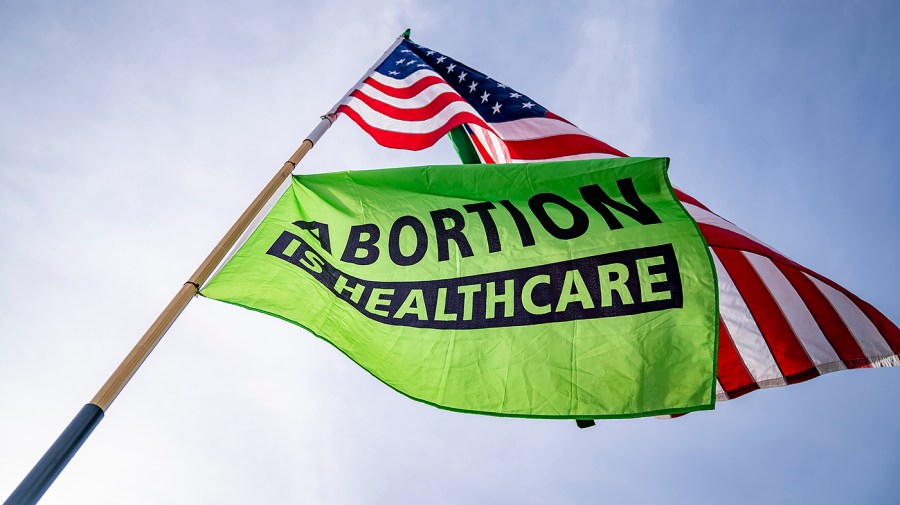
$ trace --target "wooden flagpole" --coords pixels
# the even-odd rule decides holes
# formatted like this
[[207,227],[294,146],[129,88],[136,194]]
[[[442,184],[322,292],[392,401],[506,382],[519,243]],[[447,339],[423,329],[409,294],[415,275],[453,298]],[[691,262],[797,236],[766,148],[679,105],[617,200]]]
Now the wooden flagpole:
[[[314,141],[308,137],[283,165],[232,226],[148,329],[142,337],[96,394],[90,402],[106,411],[140,366],[149,355],[169,328],[222,260],[265,205],[291,173],[297,164],[314,145]],[[332,124],[329,119],[323,118],[315,130],[321,130],[320,135]]]
[[106,411],[182,312],[267,203],[304,157],[334,121],[337,108],[352,91],[379,66],[404,38],[408,38],[410,30],[405,30],[363,76],[331,109],[266,185],[181,288],[88,404],[87,403],[4,503],[4,505],[31,505],[37,503],[55,479],[61,472],[103,417]]

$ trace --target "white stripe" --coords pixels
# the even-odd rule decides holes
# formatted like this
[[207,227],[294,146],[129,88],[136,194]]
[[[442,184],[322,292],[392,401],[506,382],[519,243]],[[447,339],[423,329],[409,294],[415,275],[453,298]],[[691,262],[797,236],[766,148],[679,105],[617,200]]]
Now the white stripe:
[[854,302],[841,292],[814,277],[804,273],[810,278],[819,290],[826,298],[841,318],[866,356],[872,358],[879,358],[895,354],[878,330],[865,314],[858,308]]
[[752,235],[728,221],[711,212],[688,202],[681,201],[688,213],[699,223],[713,226],[731,231],[768,248],[775,252],[779,251],[761,241]]
[[[591,136],[576,127],[564,121],[552,118],[540,117],[531,117],[509,121],[489,123],[492,129],[502,138],[507,141],[518,140],[531,140],[544,138],[553,136],[571,134],[589,137]],[[489,116],[486,120],[490,120]]]
[[753,253],[741,251],[757,273],[783,314],[793,331],[796,337],[821,374],[846,368],[840,358],[823,333],[804,301],[784,275],[770,259]]
[[406,109],[414,109],[426,107],[437,97],[442,94],[449,92],[459,97],[459,94],[451,87],[445,83],[437,83],[423,89],[415,96],[407,99],[394,97],[386,94],[368,84],[363,84],[358,89],[373,99],[395,107]]
[[732,338],[737,351],[755,382],[769,381],[774,384],[780,381],[782,385],[786,384],[774,358],[755,321],[727,271],[713,250],[711,251],[718,277],[720,315],[728,331]]
[[431,133],[445,125],[455,115],[461,112],[467,112],[478,115],[472,107],[466,102],[452,102],[434,116],[426,120],[418,121],[412,121],[398,120],[374,110],[362,101],[354,97],[350,97],[346,104],[350,108],[356,111],[366,123],[374,127],[398,133],[421,134]]

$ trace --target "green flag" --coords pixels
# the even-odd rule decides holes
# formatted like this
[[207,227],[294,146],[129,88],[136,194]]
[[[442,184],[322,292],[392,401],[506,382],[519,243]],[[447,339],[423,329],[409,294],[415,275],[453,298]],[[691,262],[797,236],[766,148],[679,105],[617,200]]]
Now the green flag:
[[613,159],[508,165],[433,166],[293,176],[292,184],[241,248],[200,292],[205,296],[280,317],[308,329],[332,344],[380,380],[409,397],[450,410],[509,416],[556,418],[636,417],[714,408],[717,320],[716,280],[709,253],[697,227],[674,196],[666,176],[668,158],[621,158]]

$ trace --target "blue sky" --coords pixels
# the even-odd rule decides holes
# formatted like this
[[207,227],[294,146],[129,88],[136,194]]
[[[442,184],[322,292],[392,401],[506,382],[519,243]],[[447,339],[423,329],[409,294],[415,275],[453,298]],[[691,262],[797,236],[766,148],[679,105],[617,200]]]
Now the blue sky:
[[[333,104],[403,29],[412,27],[413,38],[505,82],[628,154],[670,156],[672,182],[787,255],[842,284],[898,322],[897,271],[900,182],[893,157],[900,114],[900,7],[891,2],[567,2],[562,8],[545,3],[418,2],[395,0],[373,6],[366,2],[4,2],[0,7],[0,378],[0,493],[8,493],[97,389],[248,202]],[[201,298],[193,301],[41,503],[575,503],[591,501],[646,503],[882,503],[894,494],[900,450],[900,370],[843,371],[785,388],[761,391],[681,419],[605,421],[581,431],[570,422],[504,419],[447,412],[408,400],[371,377],[329,345],[281,321]],[[346,118],[339,120],[301,165],[308,172],[456,162],[448,141],[420,153],[383,150]]]

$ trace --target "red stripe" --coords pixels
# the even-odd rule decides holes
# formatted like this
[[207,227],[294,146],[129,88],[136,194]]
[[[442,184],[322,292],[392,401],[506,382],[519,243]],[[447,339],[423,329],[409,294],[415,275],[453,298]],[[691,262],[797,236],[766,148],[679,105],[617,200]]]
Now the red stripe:
[[342,105],[337,108],[337,113],[344,113],[354,121],[380,145],[390,148],[410,150],[422,150],[435,144],[439,139],[453,128],[464,123],[479,122],[480,118],[468,112],[462,112],[453,116],[442,126],[432,132],[415,134],[403,133],[385,130],[372,126],[363,119],[358,112],[346,105]]
[[821,292],[808,277],[798,270],[775,261],[776,266],[785,276],[798,293],[827,339],[845,365],[849,368],[858,368],[870,366],[870,362],[839,315]]
[[719,327],[718,362],[717,378],[725,391],[731,398],[737,392],[743,391],[748,392],[758,387],[746,367],[735,346],[732,338],[723,320],[719,318]]
[[779,307],[769,291],[743,253],[729,249],[715,248],[715,252],[730,275],[742,298],[750,311],[786,381],[790,383],[799,382],[817,376],[818,372],[801,345]]
[[603,153],[618,156],[624,156],[621,152],[601,141],[587,135],[566,134],[530,140],[504,141],[513,159],[524,160],[543,160],[573,155],[593,153]]
[[364,83],[369,85],[385,94],[396,98],[407,99],[417,96],[420,92],[429,87],[436,84],[446,83],[446,81],[438,76],[434,75],[428,75],[406,87],[396,88],[382,83],[370,77],[365,79]]
[[449,105],[455,102],[468,103],[457,94],[449,91],[438,95],[429,103],[417,108],[401,108],[386,103],[367,95],[362,90],[354,90],[350,95],[355,97],[376,111],[394,119],[406,121],[422,121],[430,119],[438,114]]

